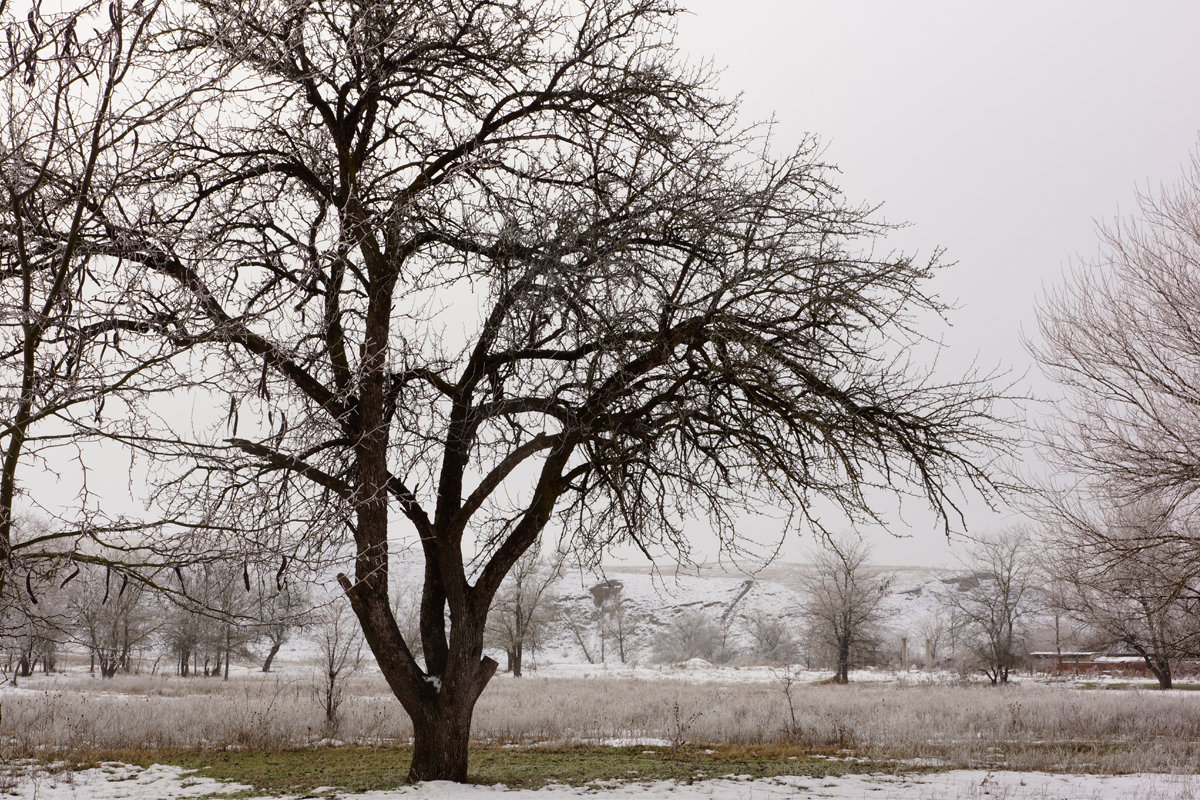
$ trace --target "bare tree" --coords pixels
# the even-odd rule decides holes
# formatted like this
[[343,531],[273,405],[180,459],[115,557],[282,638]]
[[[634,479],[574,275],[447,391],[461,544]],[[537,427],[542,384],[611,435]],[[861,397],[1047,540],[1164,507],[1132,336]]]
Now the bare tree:
[[176,674],[185,677],[198,673],[198,664],[195,663],[198,658],[205,635],[207,620],[204,615],[193,609],[169,603],[161,600],[162,616],[160,629],[162,645],[173,660]]
[[590,610],[584,611],[571,602],[560,606],[558,618],[580,649],[584,657],[589,664],[595,663],[594,629],[595,615]]
[[1060,575],[1070,587],[1078,616],[1140,654],[1163,686],[1171,684],[1170,659],[1178,657],[1188,624],[1185,606],[1200,565],[1193,526],[1184,521],[1194,516],[1200,479],[1200,392],[1195,376],[1200,366],[1200,237],[1200,151],[1196,151],[1178,184],[1138,195],[1138,217],[1116,220],[1100,228],[1100,251],[1094,261],[1077,266],[1064,286],[1048,296],[1039,311],[1040,340],[1029,347],[1064,393],[1043,436],[1067,482],[1062,486],[1042,486],[1036,510],[1060,539],[1075,574]]
[[69,640],[68,630],[69,616],[67,608],[52,576],[36,569],[27,573],[23,582],[10,581],[0,587],[0,650],[3,659],[2,672],[16,685],[20,678],[31,676],[40,664],[44,672],[54,672],[60,643]]
[[[128,49],[139,90],[113,96],[119,111],[73,106],[85,126],[99,115],[114,147],[103,152],[104,181],[82,182],[80,158],[65,150],[45,164],[58,208],[73,197],[89,218],[81,229],[14,204],[38,252],[70,253],[149,276],[129,291],[160,342],[190,350],[199,402],[228,408],[226,425],[171,424],[135,439],[142,452],[167,467],[157,495],[169,520],[190,530],[177,557],[249,551],[318,558],[350,542],[354,574],[340,579],[384,676],[415,725],[411,779],[465,780],[472,709],[498,665],[483,655],[486,616],[509,571],[552,522],[565,532],[565,545],[591,559],[613,544],[634,543],[648,555],[687,554],[685,520],[706,515],[726,548],[737,546],[737,510],[767,503],[806,512],[820,498],[856,517],[871,517],[867,487],[908,487],[944,516],[959,480],[988,489],[976,446],[996,442],[987,381],[937,379],[904,356],[918,316],[945,308],[925,287],[939,266],[875,247],[887,227],[841,196],[814,140],[787,156],[773,155],[763,130],[738,126],[735,105],[716,97],[712,72],[687,66],[672,50],[674,4],[657,0],[575,0],[559,3],[434,0],[400,4],[365,0],[267,0],[252,7],[232,0],[181,1],[169,8],[112,5],[114,25],[148,32],[153,46]],[[420,625],[423,664],[400,632],[389,598],[389,542],[397,515],[406,522],[425,559]]]
[[916,622],[916,632],[919,638],[918,644],[921,648],[920,664],[927,670],[932,670],[938,665],[942,652],[943,645],[948,638],[948,621],[945,613],[936,608],[932,613],[923,616]]
[[[797,663],[800,653],[799,645],[788,622],[781,618],[768,616],[756,616],[751,619],[749,628],[753,646],[752,654],[758,663],[786,666]],[[785,686],[785,693],[789,690]]]
[[133,670],[134,657],[139,649],[146,647],[157,630],[155,616],[143,585],[138,582],[132,582],[125,576],[106,571],[102,579],[93,574],[82,575],[66,587],[69,591],[67,603],[73,618],[74,639],[87,647],[91,662],[103,678],[112,678],[118,672],[129,672]]
[[340,721],[340,709],[345,697],[346,686],[349,678],[362,664],[362,635],[359,626],[343,603],[335,602],[316,617],[310,638],[319,650],[318,680],[315,691],[325,713],[326,736],[336,736]]
[[311,609],[311,602],[307,593],[291,584],[285,584],[281,590],[269,584],[258,586],[258,593],[253,603],[253,609],[258,619],[257,627],[260,638],[265,641],[268,649],[263,659],[261,672],[270,672],[274,660],[282,648],[305,622]]
[[640,625],[631,610],[631,601],[622,597],[621,591],[617,591],[607,596],[602,602],[599,610],[602,639],[615,643],[621,664],[627,664],[632,656],[633,639]]
[[718,621],[704,612],[694,609],[688,609],[677,615],[655,639],[654,654],[657,661],[678,663],[697,658],[713,663],[727,663],[735,658],[735,652],[728,646],[726,633]]
[[826,546],[814,555],[811,572],[804,582],[804,614],[807,619],[813,644],[831,655],[835,668],[834,682],[844,684],[849,682],[849,670],[872,656],[877,647],[879,624],[885,616],[883,602],[890,588],[890,580],[872,573],[867,563],[871,551],[861,540],[846,538],[826,540]]
[[184,588],[178,592],[159,596],[163,607],[163,642],[176,661],[178,675],[228,678],[232,658],[251,656],[250,645],[259,636],[257,598],[252,590],[247,566],[222,562],[205,563],[187,575]]
[[507,655],[508,669],[515,677],[521,677],[525,654],[535,652],[540,646],[543,635],[554,616],[552,584],[561,576],[561,558],[551,562],[543,559],[535,546],[518,559],[495,597],[488,617],[487,640],[491,645],[503,649]]
[[1192,564],[1192,552],[1179,528],[1189,525],[1172,510],[1145,500],[1104,512],[1059,514],[1061,524],[1056,530],[1055,574],[1064,589],[1071,615],[1090,630],[1101,645],[1124,647],[1138,654],[1164,690],[1173,687],[1172,663],[1200,650],[1200,578]]
[[1081,477],[1121,503],[1156,494],[1180,498],[1192,495],[1200,486],[1200,384],[1194,379],[1200,367],[1200,218],[1200,155],[1197,151],[1179,184],[1139,195],[1137,219],[1119,219],[1099,228],[1100,251],[1093,261],[1077,265],[1065,284],[1047,296],[1038,313],[1040,340],[1029,347],[1064,394],[1044,435],[1061,468],[1077,480]]
[[[144,268],[98,255],[86,242],[106,226],[106,207],[123,202],[121,177],[153,154],[135,144],[153,121],[179,100],[156,95],[154,85],[165,78],[133,66],[150,36],[148,23],[158,6],[152,1],[137,15],[126,14],[121,3],[84,2],[66,13],[44,13],[39,3],[20,16],[0,13],[8,49],[0,64],[0,320],[0,577],[20,581],[37,560],[57,561],[68,575],[81,564],[98,563],[141,582],[149,576],[133,569],[135,535],[145,524],[113,514],[90,487],[98,464],[111,471],[115,446],[124,441],[135,453],[156,396],[182,388],[184,380],[173,360],[187,344],[159,334],[166,320],[138,294]],[[14,525],[34,515],[40,528],[16,537]],[[37,485],[47,473],[56,474],[53,491]]]
[[977,541],[964,565],[971,572],[954,588],[947,588],[942,595],[952,614],[952,625],[960,630],[960,641],[970,648],[971,656],[980,666],[993,684],[1007,684],[1010,673],[1017,665],[1024,653],[1024,621],[1037,607],[1037,572],[1028,537],[1024,532],[1014,531]]

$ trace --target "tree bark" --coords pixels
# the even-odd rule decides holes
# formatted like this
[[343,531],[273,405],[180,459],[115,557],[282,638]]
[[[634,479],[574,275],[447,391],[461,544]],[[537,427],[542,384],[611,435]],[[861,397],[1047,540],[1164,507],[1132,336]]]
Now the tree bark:
[[446,780],[462,783],[467,781],[468,754],[471,720],[474,701],[464,707],[462,703],[435,704],[429,715],[414,719],[414,743],[412,761],[408,777],[409,782],[436,780]]
[[[414,749],[408,782],[435,780],[466,782],[467,756],[472,715],[476,701],[499,666],[495,660],[482,655],[486,604],[483,613],[469,613],[452,627],[444,657],[430,663],[428,673],[418,667],[401,635],[388,605],[386,590],[368,585],[377,576],[369,574],[354,585],[343,574],[339,579],[361,624],[365,641],[371,650],[386,681],[412,720],[414,732]],[[429,624],[433,618],[423,615],[422,625]]]
[[261,671],[265,673],[269,673],[274,660],[280,650],[282,645],[282,641],[273,642],[270,650],[265,658]]
[[837,669],[835,677],[835,683],[840,684],[849,684],[848,675],[850,656],[850,644],[848,640],[844,638],[838,642],[838,656]]
[[518,678],[522,676],[523,657],[523,648],[522,643],[518,642],[508,653],[510,671],[514,677]]
[[1173,677],[1170,665],[1169,660],[1149,653],[1144,650],[1140,652],[1147,666],[1158,682],[1160,689],[1168,690],[1173,688]]

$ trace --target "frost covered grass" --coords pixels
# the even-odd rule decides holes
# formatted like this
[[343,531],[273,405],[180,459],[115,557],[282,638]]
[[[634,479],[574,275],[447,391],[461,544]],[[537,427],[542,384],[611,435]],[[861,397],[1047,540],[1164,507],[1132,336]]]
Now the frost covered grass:
[[[845,686],[794,683],[791,707],[778,681],[722,681],[712,674],[699,683],[628,677],[543,677],[535,675],[517,680],[502,676],[493,681],[479,703],[474,730],[477,743],[501,749],[513,745],[549,752],[605,744],[656,742],[671,752],[722,745],[840,753],[881,763],[902,762],[950,767],[1108,773],[1200,771],[1200,696],[1193,692],[1081,691],[1067,686],[1030,683],[1004,688],[977,685],[869,683]],[[87,760],[115,751],[282,750],[326,743],[322,714],[307,673],[296,671],[283,675],[242,674],[229,681],[133,676],[103,681],[82,675],[39,677],[1,695],[0,735],[6,756]],[[398,747],[408,744],[412,728],[379,676],[365,673],[351,681],[337,741],[361,747]]]

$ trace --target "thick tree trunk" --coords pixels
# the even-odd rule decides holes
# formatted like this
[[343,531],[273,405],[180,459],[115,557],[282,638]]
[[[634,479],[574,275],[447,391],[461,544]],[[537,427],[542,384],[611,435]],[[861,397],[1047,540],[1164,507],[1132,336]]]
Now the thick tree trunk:
[[840,684],[847,684],[849,681],[848,676],[850,656],[849,652],[850,648],[848,641],[844,640],[839,642],[838,649],[838,658],[835,679],[835,683]]
[[1146,656],[1145,660],[1150,670],[1157,680],[1159,684],[1159,688],[1165,690],[1173,689],[1173,677],[1171,668],[1168,660],[1150,656]]
[[445,780],[463,783],[467,781],[468,749],[474,702],[468,705],[461,703],[440,704],[430,709],[430,714],[413,719],[414,729],[414,743],[412,761],[408,777],[409,782],[433,780]]
[[428,674],[422,673],[409,653],[391,612],[385,592],[365,590],[366,582],[354,586],[343,576],[338,577],[362,626],[364,638],[371,650],[386,681],[411,718],[414,731],[414,750],[408,778],[410,782],[433,780],[465,782],[467,773],[467,754],[474,705],[499,665],[495,660],[482,655],[484,619],[463,619],[451,636],[450,647],[440,668],[430,665]]

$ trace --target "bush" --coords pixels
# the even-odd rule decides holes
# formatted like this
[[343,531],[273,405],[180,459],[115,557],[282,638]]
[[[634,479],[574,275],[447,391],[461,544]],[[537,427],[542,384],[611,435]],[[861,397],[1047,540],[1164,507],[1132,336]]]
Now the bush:
[[735,652],[726,642],[726,632],[719,623],[700,611],[690,610],[682,613],[670,624],[655,646],[654,651],[655,661],[675,663],[700,658],[713,663],[729,663],[735,656]]

